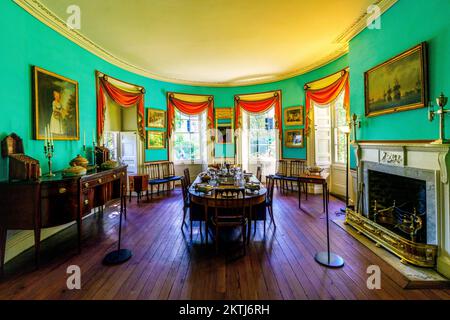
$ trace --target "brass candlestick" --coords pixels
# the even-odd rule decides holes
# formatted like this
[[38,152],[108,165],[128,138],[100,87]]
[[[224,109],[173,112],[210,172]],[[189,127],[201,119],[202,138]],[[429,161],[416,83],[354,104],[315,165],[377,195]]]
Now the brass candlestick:
[[46,176],[48,177],[52,177],[56,175],[52,172],[52,160],[51,160],[54,155],[54,145],[49,141],[47,141],[44,145],[44,152],[45,156],[48,160],[49,172]]
[[357,134],[357,128],[361,128],[361,122],[362,121],[358,120],[358,116],[355,114],[353,114],[349,124],[350,124],[350,128],[351,126],[353,130],[354,140],[352,141],[357,142],[357,137],[356,132]]
[[428,118],[431,123],[433,121],[436,114],[439,115],[439,139],[433,142],[433,144],[449,144],[450,140],[446,139],[445,138],[445,115],[450,112],[450,110],[448,109],[444,109],[448,101],[448,99],[442,92],[441,94],[436,100],[436,102],[439,107],[440,108],[436,111],[433,110],[433,107],[430,102],[430,105],[428,111]]

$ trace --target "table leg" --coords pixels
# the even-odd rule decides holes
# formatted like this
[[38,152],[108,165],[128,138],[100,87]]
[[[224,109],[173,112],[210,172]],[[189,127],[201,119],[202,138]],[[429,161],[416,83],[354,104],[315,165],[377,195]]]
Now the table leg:
[[298,184],[299,196],[299,200],[298,198],[299,204],[299,209],[301,209],[301,195],[302,193],[301,188],[301,184],[300,180],[298,180]]
[[0,277],[3,277],[4,273],[4,261],[6,248],[7,234],[7,229],[1,226],[0,227]]

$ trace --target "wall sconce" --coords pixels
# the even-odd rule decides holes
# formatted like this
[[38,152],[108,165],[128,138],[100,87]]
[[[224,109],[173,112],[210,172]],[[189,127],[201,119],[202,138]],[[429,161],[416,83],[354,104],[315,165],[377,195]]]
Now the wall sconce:
[[441,94],[436,100],[436,102],[439,108],[437,111],[434,111],[434,108],[431,102],[428,108],[428,119],[430,122],[434,121],[435,116],[438,115],[439,117],[439,140],[434,141],[433,144],[448,144],[450,141],[446,139],[445,138],[445,115],[450,112],[449,108],[448,110],[443,108],[447,105],[448,99],[442,92]]

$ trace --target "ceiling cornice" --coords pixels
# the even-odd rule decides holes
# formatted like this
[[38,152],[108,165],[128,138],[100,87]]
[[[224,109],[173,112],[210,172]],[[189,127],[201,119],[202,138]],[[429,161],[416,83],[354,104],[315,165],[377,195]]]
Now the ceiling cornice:
[[[67,24],[38,0],[15,0],[13,1],[37,19],[49,27],[86,50],[114,65],[131,72],[153,79],[172,83],[197,86],[224,87],[246,86],[274,82],[283,80],[304,74],[319,68],[345,55],[349,50],[349,41],[366,28],[366,23],[368,14],[366,13],[359,17],[355,23],[334,41],[338,45],[338,49],[325,57],[303,68],[297,69],[290,72],[261,77],[255,77],[228,82],[212,82],[190,81],[181,79],[165,77],[155,74],[121,59],[95,43],[74,29],[70,29]],[[380,7],[382,14],[399,0],[379,0],[374,3]]]

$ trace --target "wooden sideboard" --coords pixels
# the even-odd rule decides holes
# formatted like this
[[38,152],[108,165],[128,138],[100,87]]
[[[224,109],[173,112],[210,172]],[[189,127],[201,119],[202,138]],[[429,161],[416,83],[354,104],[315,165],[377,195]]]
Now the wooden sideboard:
[[126,215],[126,202],[127,166],[121,166],[114,169],[90,172],[86,175],[82,176],[66,178],[59,172],[53,177],[42,177],[36,181],[12,182],[0,182],[0,273],[3,274],[3,269],[7,236],[7,230],[34,230],[35,240],[36,264],[39,264],[40,235],[41,229],[63,225],[76,220],[78,233],[78,247],[81,252],[82,219],[95,208],[106,206],[112,201],[120,200],[120,210]]

